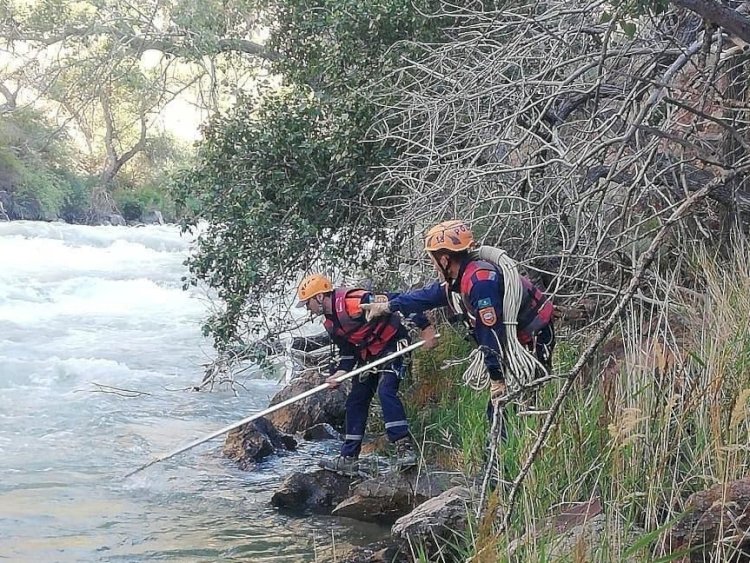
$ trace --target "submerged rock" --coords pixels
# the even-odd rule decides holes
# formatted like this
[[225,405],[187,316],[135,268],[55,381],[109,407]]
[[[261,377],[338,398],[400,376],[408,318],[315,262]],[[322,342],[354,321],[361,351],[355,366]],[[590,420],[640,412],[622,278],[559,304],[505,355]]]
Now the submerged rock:
[[291,511],[303,511],[310,510],[317,513],[330,514],[333,507],[348,497],[353,478],[339,475],[330,471],[320,470],[308,473],[294,473],[286,478],[279,489],[271,498],[271,505]]
[[385,540],[358,547],[349,552],[341,561],[341,563],[409,563],[412,559],[400,547],[399,545],[392,541]]
[[229,433],[226,438],[223,450],[225,456],[236,461],[243,470],[251,469],[257,462],[281,449],[286,450],[295,450],[297,445],[293,437],[280,433],[273,424],[264,418],[260,418],[254,421],[241,426]]

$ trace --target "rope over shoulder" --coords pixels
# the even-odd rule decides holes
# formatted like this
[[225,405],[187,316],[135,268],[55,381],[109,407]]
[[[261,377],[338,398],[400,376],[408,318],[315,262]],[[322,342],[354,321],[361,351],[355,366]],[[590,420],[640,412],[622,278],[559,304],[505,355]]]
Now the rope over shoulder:
[[[510,391],[515,391],[527,385],[534,377],[537,369],[545,370],[533,353],[521,344],[516,336],[518,315],[523,298],[523,286],[516,262],[510,258],[505,250],[490,246],[482,246],[470,252],[471,258],[487,261],[498,267],[502,272],[504,281],[503,308],[503,323],[506,328],[506,340],[500,344],[504,353],[502,359],[505,370],[506,382]],[[484,360],[484,352],[478,347],[469,356],[470,363],[463,376],[464,383],[475,390],[483,390],[489,386],[489,377]],[[456,294],[450,294],[455,299],[460,299]]]

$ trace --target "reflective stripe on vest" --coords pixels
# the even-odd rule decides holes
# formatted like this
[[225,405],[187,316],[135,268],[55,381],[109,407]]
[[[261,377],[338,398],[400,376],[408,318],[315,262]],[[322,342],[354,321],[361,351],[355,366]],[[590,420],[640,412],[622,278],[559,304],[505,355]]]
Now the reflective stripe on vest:
[[379,355],[393,339],[396,335],[400,326],[400,321],[397,315],[391,314],[369,323],[364,320],[364,314],[353,318],[346,309],[346,297],[360,299],[367,291],[363,289],[355,289],[339,288],[334,291],[332,316],[326,315],[324,326],[328,332],[346,341],[357,348],[362,359]]

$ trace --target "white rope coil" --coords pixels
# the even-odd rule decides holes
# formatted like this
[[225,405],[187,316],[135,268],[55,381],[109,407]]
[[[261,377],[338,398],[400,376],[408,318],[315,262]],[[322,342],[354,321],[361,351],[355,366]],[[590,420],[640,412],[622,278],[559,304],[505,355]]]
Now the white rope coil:
[[[545,370],[533,353],[521,344],[517,337],[517,319],[523,297],[523,287],[516,263],[507,254],[504,250],[490,246],[483,246],[472,252],[472,258],[486,261],[495,265],[501,270],[504,280],[503,311],[503,321],[506,331],[506,343],[498,342],[498,349],[504,351],[502,359],[506,383],[510,391],[515,391],[525,386],[533,380],[537,369]],[[463,376],[464,383],[475,390],[485,389],[489,384],[489,375],[484,360],[484,352],[478,347],[468,357],[470,363]],[[460,311],[464,309],[460,296],[451,291],[451,296],[455,310]]]

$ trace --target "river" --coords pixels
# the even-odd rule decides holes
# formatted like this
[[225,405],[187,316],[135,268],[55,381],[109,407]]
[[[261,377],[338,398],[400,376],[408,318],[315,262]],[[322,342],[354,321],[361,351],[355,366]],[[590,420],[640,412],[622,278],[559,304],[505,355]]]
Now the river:
[[125,479],[124,475],[150,459],[266,407],[269,399],[279,388],[278,382],[250,374],[236,394],[227,389],[209,393],[189,391],[202,377],[202,366],[211,356],[211,344],[201,336],[200,325],[209,307],[203,291],[182,291],[183,262],[191,247],[174,226],[96,227],[23,221],[0,223],[0,560],[33,562],[104,561],[326,561],[345,552],[349,545],[365,543],[383,531],[326,516],[299,518],[281,514],[269,505],[270,495],[288,472],[312,467],[334,445],[305,443],[300,451],[272,458],[246,473],[221,456],[221,438]]

